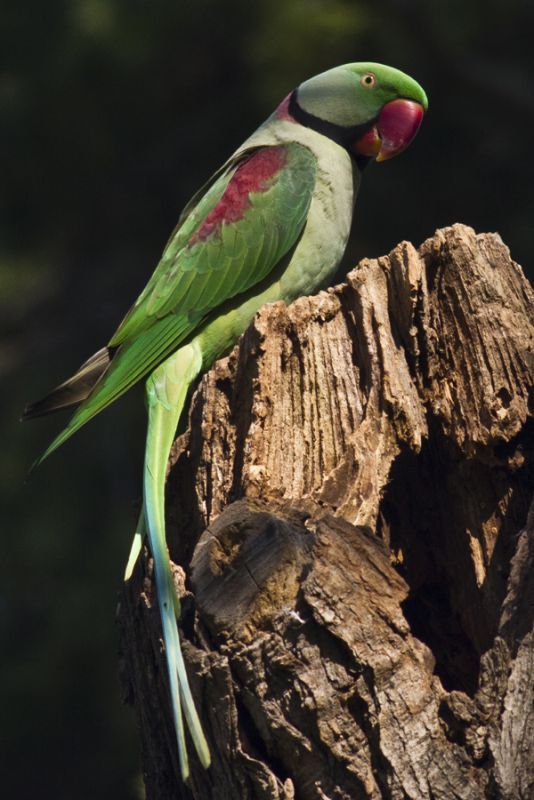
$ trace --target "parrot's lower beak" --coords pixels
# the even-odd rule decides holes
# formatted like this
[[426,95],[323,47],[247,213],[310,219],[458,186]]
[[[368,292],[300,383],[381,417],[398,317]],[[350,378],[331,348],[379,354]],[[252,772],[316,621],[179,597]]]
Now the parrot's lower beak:
[[420,104],[414,101],[403,99],[399,99],[390,102],[383,106],[377,121],[363,136],[353,143],[352,148],[357,154],[383,161],[392,158],[405,150],[414,138],[418,130],[424,115],[424,109]]

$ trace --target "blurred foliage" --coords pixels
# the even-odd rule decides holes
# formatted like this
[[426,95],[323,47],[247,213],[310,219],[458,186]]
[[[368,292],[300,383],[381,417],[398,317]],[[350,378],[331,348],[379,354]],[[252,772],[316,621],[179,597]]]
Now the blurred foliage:
[[439,227],[459,220],[482,230],[498,230],[519,262],[530,267],[533,168],[530,153],[534,124],[534,53],[531,43],[534,7],[528,0],[509,0],[504,14],[502,3],[423,0],[259,0],[252,5],[241,0],[48,0],[5,1],[0,18],[0,38],[4,65],[0,73],[0,151],[3,155],[0,230],[0,374],[3,382],[0,475],[3,500],[3,577],[0,592],[0,628],[2,635],[0,758],[6,759],[1,782],[6,797],[131,799],[141,795],[137,739],[131,711],[120,706],[116,671],[118,642],[113,616],[139,495],[144,429],[142,393],[135,390],[26,481],[27,469],[62,423],[54,418],[22,427],[16,423],[24,403],[44,393],[105,342],[151,272],[183,203],[296,83],[324,69],[351,60],[377,60],[402,68],[418,79],[429,93],[430,111],[416,142],[401,158],[367,171],[348,260],[383,254],[403,238],[418,243]]

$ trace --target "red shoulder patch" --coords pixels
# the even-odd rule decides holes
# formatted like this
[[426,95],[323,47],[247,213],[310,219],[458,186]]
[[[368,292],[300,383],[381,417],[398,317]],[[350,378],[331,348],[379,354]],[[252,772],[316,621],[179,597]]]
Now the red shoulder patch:
[[189,247],[207,239],[215,229],[224,223],[230,223],[235,222],[242,218],[245,212],[250,206],[249,194],[254,193],[261,193],[269,188],[269,181],[286,163],[286,148],[282,146],[265,147],[255,153],[238,167],[221,198],[188,242]]

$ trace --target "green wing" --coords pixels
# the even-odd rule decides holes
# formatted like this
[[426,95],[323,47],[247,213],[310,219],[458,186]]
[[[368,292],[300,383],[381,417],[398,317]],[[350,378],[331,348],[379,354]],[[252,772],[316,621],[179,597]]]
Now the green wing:
[[264,279],[296,242],[305,224],[316,180],[317,162],[312,152],[303,145],[294,143],[253,150],[243,161],[242,156],[214,181],[187,214],[172,236],[148,284],[109,342],[113,355],[110,365],[86,400],[80,405],[68,425],[51,444],[43,457],[47,456],[90,419],[111,403],[152,370],[194,332],[206,317],[225,301],[246,291]]
[[[248,162],[223,175],[213,184],[190,212],[169,243],[150,281],[109,343],[113,347],[135,337],[152,326],[155,320],[173,313],[195,316],[220,305],[223,301],[243,292],[263,279],[295,242],[302,229],[308,212],[316,175],[316,158],[305,146],[293,144],[256,150],[249,158]],[[263,181],[259,180],[254,162],[263,161],[264,175],[277,166],[277,170]],[[260,183],[259,190],[246,192],[247,186]],[[227,218],[220,222],[223,204]]]

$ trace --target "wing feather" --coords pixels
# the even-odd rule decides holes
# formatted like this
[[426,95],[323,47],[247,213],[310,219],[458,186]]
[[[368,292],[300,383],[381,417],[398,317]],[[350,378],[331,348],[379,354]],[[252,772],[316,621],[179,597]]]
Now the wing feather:
[[[184,314],[197,309],[200,298],[210,297],[208,311],[215,302],[215,297],[203,293],[206,285],[199,275],[221,273],[221,282],[214,280],[213,285],[218,287],[217,305],[231,297],[226,288],[231,286],[234,293],[243,292],[266,276],[294,242],[302,230],[309,207],[316,177],[316,159],[309,149],[299,144],[289,144],[255,150],[246,161],[240,162],[216,181],[186,219],[166,248],[161,261],[147,286],[111,340],[110,346],[116,346],[138,335],[152,324],[154,318],[178,311]],[[281,165],[264,181],[247,193],[246,186],[254,184],[254,172],[260,160]],[[265,236],[270,237],[275,261],[260,259]],[[229,199],[243,203],[243,213],[237,219],[236,204],[229,204]],[[234,282],[233,273],[241,267],[243,279]],[[246,184],[243,193],[238,195],[239,182]],[[226,219],[218,212],[224,205],[227,212]],[[210,218],[218,219],[212,228],[207,224]],[[206,226],[210,232],[201,234]]]
[[252,150],[247,159],[241,157],[219,176],[182,221],[168,244],[152,277],[108,344],[114,353],[111,363],[85,401],[81,404],[68,425],[47,450],[46,456],[101,410],[126,391],[177,348],[215,308],[264,280],[297,241],[305,224],[316,180],[317,162],[312,152],[303,145],[294,143]]

